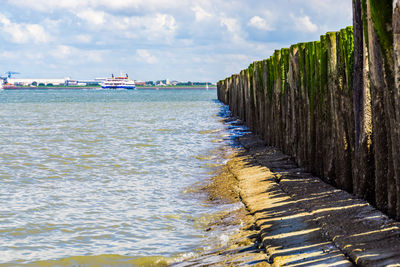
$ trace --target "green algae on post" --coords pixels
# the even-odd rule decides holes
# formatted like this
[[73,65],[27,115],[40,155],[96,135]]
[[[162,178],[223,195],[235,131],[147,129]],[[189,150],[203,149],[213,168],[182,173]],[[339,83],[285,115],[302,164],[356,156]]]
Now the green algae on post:
[[394,60],[385,56],[392,53],[389,51],[393,49],[393,39],[392,24],[393,0],[378,0],[380,1],[372,0],[368,0],[369,2],[371,14],[371,20],[372,18],[374,28],[379,39],[381,45],[382,53],[387,60]]

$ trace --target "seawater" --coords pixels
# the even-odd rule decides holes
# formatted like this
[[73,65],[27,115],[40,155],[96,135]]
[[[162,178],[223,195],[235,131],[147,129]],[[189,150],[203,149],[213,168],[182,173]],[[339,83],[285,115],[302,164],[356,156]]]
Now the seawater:
[[201,226],[202,220],[222,208],[202,203],[189,189],[194,185],[210,178],[215,166],[222,163],[217,151],[227,144],[223,140],[227,133],[219,115],[222,105],[216,102],[216,90],[137,90],[133,91],[103,90],[4,90],[0,95],[0,264],[66,265],[101,263],[112,265],[131,264],[168,263],[168,258],[192,252],[205,245],[207,234]]

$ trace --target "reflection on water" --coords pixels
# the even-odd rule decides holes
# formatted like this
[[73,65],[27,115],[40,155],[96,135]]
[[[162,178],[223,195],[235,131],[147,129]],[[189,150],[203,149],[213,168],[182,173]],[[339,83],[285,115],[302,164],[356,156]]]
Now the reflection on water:
[[220,151],[227,142],[213,142],[226,139],[227,133],[217,114],[222,107],[215,101],[216,91],[143,91],[55,90],[51,91],[4,91],[0,93],[0,236],[0,263],[29,263],[46,260],[41,265],[52,265],[51,260],[59,259],[57,265],[85,264],[94,260],[107,263],[146,261],[158,262],[162,265],[172,257],[186,255],[204,245],[206,233],[198,226],[200,218],[224,208],[201,204],[193,194],[183,192],[194,184],[209,178],[214,168],[223,162],[223,158],[210,154]]

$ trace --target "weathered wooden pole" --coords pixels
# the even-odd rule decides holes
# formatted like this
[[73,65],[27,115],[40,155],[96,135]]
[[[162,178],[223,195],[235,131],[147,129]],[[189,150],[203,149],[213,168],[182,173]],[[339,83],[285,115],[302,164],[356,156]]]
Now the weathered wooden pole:
[[366,5],[362,6],[362,0],[353,0],[353,22],[354,44],[354,62],[353,85],[353,100],[355,128],[355,149],[353,175],[353,190],[354,194],[373,203],[375,202],[375,193],[374,170],[372,146],[372,129],[371,106],[371,100],[367,43],[366,26],[367,28],[366,19],[362,12],[366,12]]

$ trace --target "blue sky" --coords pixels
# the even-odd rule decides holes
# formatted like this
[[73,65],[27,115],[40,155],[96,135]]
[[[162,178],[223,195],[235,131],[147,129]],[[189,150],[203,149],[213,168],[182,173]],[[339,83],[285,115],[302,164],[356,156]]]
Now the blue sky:
[[17,77],[57,78],[70,77],[74,79],[88,79],[98,77],[106,77],[113,73],[129,73],[132,78],[138,80],[151,80],[166,79],[184,81],[208,81],[215,82],[245,68],[253,61],[267,58],[276,50],[298,42],[319,40],[319,36],[328,31],[336,31],[352,24],[351,0],[345,0],[218,0],[13,0],[1,0],[2,6],[0,13],[0,73],[11,70],[21,72]]

